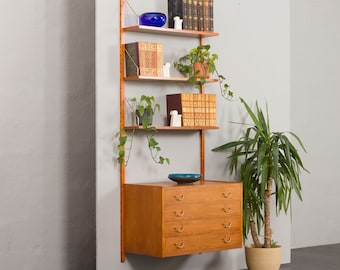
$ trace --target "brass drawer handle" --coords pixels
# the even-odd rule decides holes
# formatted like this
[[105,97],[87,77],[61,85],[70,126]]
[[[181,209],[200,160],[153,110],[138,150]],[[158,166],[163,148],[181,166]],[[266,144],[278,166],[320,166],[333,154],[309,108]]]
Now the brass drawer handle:
[[184,195],[179,196],[175,195],[174,197],[177,201],[181,201],[184,200]]
[[229,223],[225,222],[223,224],[224,228],[231,228],[232,222],[227,222]]
[[183,210],[181,212],[175,211],[174,212],[175,216],[178,217],[183,217],[185,213]]
[[223,191],[222,196],[227,199],[230,198],[231,198],[232,194],[232,192],[224,193]]
[[177,244],[177,243],[174,244],[177,249],[181,249],[184,248],[185,245],[183,241],[181,244]]
[[229,243],[233,240],[232,239],[231,237],[227,238],[225,236],[222,240],[225,242],[223,243]]
[[178,233],[182,233],[184,231],[184,227],[183,224],[181,228],[174,227],[174,230]]
[[230,213],[232,209],[231,207],[225,208],[227,207],[224,207],[222,208],[223,212],[228,213]]

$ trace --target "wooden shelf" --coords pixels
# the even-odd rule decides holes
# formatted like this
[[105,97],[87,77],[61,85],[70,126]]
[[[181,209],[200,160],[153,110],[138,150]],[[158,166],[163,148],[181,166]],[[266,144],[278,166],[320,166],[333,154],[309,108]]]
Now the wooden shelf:
[[[124,80],[127,81],[135,81],[139,80],[152,81],[170,81],[175,82],[173,81],[182,82],[188,82],[188,78],[184,77],[165,77],[147,76],[139,76],[138,75],[134,76],[124,77]],[[218,82],[218,79],[213,78],[211,79],[206,79],[206,82],[209,83],[214,83]]]
[[[186,131],[191,131],[210,130],[216,130],[220,128],[216,126],[194,126],[190,127],[186,126],[179,127],[165,126],[156,126],[154,127],[158,130],[163,130]],[[141,126],[125,126],[124,129],[127,130],[134,130],[132,129],[139,130],[143,130],[143,127]]]
[[123,31],[128,32],[136,32],[153,34],[164,35],[168,35],[175,36],[201,38],[218,36],[219,34],[215,32],[194,31],[190,30],[179,30],[171,28],[157,27],[148,26],[140,25],[136,25],[136,26],[123,27]]
[[[216,32],[186,30],[180,30],[164,27],[156,27],[140,25],[128,26],[124,26],[124,0],[120,0],[120,25],[119,29],[120,51],[120,129],[124,128],[126,131],[139,132],[143,130],[143,126],[125,126],[125,85],[134,84],[129,82],[136,82],[153,84],[153,82],[174,83],[188,83],[188,78],[176,75],[180,77],[163,77],[141,76],[125,76],[125,66],[124,35],[135,36],[146,34],[162,36],[161,39],[168,39],[165,37],[170,37],[177,40],[178,38],[191,39],[189,38],[197,39],[198,43],[202,45],[205,38],[214,37],[220,35]],[[135,237],[136,233],[129,231],[129,228],[136,229],[139,237],[145,236],[144,231],[140,234],[140,228],[152,233],[151,239],[147,234],[147,239],[154,247],[154,241],[149,240],[155,238],[155,234],[153,229],[149,230],[150,219],[143,211],[141,217],[142,222],[142,227],[136,226],[135,217],[132,217],[133,222],[130,222],[132,216],[129,216],[128,207],[134,212],[137,208],[132,204],[132,199],[125,197],[130,194],[125,190],[130,186],[126,184],[125,173],[125,165],[120,166],[120,184],[121,236],[121,261],[124,262],[126,258],[126,251],[151,256],[154,254],[148,253],[140,252],[143,248],[139,250],[131,250],[129,244],[135,245],[136,241]],[[200,154],[200,174],[202,175],[201,184],[205,184],[205,130],[218,130],[217,126],[194,126],[188,127],[154,126],[158,131],[179,133],[184,132],[198,132],[200,139],[199,144]],[[203,251],[214,251],[222,249],[231,248],[231,246],[227,247],[220,242],[222,237],[218,236],[218,243],[224,245],[216,248],[214,244],[204,250],[201,249],[201,244],[195,244],[192,249],[189,246],[182,249],[182,247],[178,248],[174,245],[170,244],[172,251],[165,256],[174,256],[188,254],[199,253]],[[187,185],[189,188],[194,187],[208,191],[214,187]],[[211,78],[205,82],[213,83],[217,83],[219,79]],[[202,94],[206,91],[202,85],[199,92]],[[241,229],[237,234],[241,244]],[[201,232],[198,232],[198,241],[202,239]],[[156,203],[159,208],[161,201],[157,199]],[[139,208],[140,201],[136,200],[136,204]],[[225,237],[225,232],[222,227],[221,232]],[[204,231],[204,236],[209,237],[206,231]],[[151,203],[151,209],[154,209],[154,203]],[[175,187],[186,188],[176,184]],[[152,217],[152,223],[155,224],[155,219]],[[195,203],[195,207],[199,212],[201,207],[197,208]],[[140,245],[145,247],[145,241]],[[198,201],[201,201],[200,192]],[[139,192],[137,197],[131,196],[135,198],[140,197]],[[200,212],[197,217],[202,217]],[[202,209],[207,205],[204,203]],[[145,199],[142,204],[145,206]],[[165,235],[162,231],[160,235]],[[166,188],[171,190],[171,187]],[[146,219],[145,224],[143,219]],[[196,227],[196,224],[191,224]],[[192,225],[188,224],[189,228]],[[155,227],[160,228],[160,226]],[[187,237],[192,238],[192,236]]]

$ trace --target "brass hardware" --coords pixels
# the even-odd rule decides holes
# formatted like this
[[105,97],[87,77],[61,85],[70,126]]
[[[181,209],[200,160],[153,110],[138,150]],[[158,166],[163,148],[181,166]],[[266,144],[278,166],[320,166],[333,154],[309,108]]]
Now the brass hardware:
[[227,238],[225,236],[222,240],[225,242],[223,243],[229,243],[233,240],[232,239],[231,237]]
[[181,201],[184,200],[184,195],[178,196],[176,195],[174,196],[177,201]]
[[231,228],[232,222],[227,222],[229,223],[225,222],[222,224],[224,227],[225,228]]
[[227,194],[223,192],[222,195],[223,197],[227,199],[231,197],[232,195],[232,193],[231,192],[227,193]]
[[175,216],[179,217],[183,217],[185,213],[183,210],[180,212],[174,211]]
[[184,248],[185,245],[183,241],[181,244],[174,243],[176,244],[173,245],[175,245],[177,249],[181,249]]
[[226,213],[230,213],[232,209],[230,206],[229,208],[223,207],[222,210]]
[[181,228],[174,227],[174,230],[178,233],[182,233],[184,231],[184,227],[183,224]]

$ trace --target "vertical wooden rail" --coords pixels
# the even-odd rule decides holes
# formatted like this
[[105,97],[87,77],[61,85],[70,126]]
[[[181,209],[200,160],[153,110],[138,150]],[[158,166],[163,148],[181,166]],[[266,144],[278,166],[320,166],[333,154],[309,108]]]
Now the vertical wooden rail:
[[[123,36],[124,16],[123,12],[124,8],[124,0],[120,0],[120,28],[119,26],[120,32],[119,42],[120,58],[120,132],[124,128],[125,116],[125,108],[124,99],[125,95],[124,82],[124,43]],[[125,252],[125,241],[124,237],[125,233],[125,225],[124,227],[125,221],[124,213],[125,203],[125,161],[124,159],[120,167],[120,219],[121,241],[121,262],[125,262],[126,257]]]
[[[200,132],[200,172],[202,176],[201,181],[200,179],[201,184],[204,184],[205,178],[205,132],[203,128]],[[204,41],[202,36],[200,36],[199,39],[199,45],[203,45]],[[202,95],[203,93],[204,95],[205,91],[204,85],[202,85],[200,91]]]

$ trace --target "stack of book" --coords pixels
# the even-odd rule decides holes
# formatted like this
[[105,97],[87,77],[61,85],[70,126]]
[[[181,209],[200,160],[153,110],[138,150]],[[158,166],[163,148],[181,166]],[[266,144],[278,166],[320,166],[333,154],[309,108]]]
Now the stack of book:
[[213,21],[214,23],[213,14],[213,0],[168,0],[168,28],[174,28],[174,24],[173,19],[176,15],[183,19],[183,29],[188,30],[202,31],[213,32],[214,28]]
[[179,94],[172,94],[166,96],[167,109],[168,123],[170,123],[170,111],[177,110],[182,116],[182,126],[187,127],[216,127],[216,94],[205,94],[183,93]]
[[125,44],[125,76],[150,76],[163,77],[163,56],[164,52],[162,43],[145,42],[137,42]]

